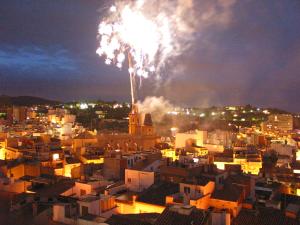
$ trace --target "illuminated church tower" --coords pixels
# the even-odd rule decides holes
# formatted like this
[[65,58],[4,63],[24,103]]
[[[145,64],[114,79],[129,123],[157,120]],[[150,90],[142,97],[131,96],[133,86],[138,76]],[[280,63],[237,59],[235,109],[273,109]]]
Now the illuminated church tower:
[[150,113],[143,115],[138,112],[138,107],[135,103],[133,106],[132,104],[132,109],[130,113],[129,114],[129,134],[134,135],[138,135],[147,136],[154,135],[154,131],[153,126],[151,115]]
[[132,109],[130,113],[129,114],[129,134],[134,135],[140,135],[141,131],[140,133],[140,117],[138,112],[138,108],[136,104],[133,104],[132,107]]
[[142,134],[145,135],[153,135],[154,133],[153,125],[152,120],[151,114],[149,113],[148,113],[144,115],[144,119],[143,124],[141,128],[142,130]]

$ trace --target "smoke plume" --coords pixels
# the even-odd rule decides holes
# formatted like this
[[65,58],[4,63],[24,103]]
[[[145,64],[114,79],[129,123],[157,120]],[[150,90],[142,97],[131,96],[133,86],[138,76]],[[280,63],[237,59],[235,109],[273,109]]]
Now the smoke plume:
[[142,102],[140,101],[136,104],[138,104],[139,110],[142,113],[151,113],[152,117],[154,123],[157,123],[161,121],[166,114],[174,108],[170,102],[162,97],[163,96],[159,97],[152,96],[150,97],[146,97],[144,101]]

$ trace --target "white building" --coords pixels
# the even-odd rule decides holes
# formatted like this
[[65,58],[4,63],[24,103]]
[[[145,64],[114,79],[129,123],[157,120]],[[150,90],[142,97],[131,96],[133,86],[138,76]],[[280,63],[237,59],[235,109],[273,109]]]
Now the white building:
[[[91,225],[98,225],[102,223],[113,214],[117,212],[117,208],[115,202],[115,197],[108,195],[101,195],[94,196],[96,195],[87,195],[80,197],[78,201],[74,204],[70,203],[55,203],[53,206],[53,218],[52,216],[53,221],[62,223],[66,224]],[[79,211],[79,215],[77,215],[77,207]]]
[[125,184],[127,188],[131,191],[133,191],[140,192],[149,187],[154,183],[154,172],[144,171],[134,170],[130,169],[126,169],[125,172]]
[[75,185],[71,188],[62,194],[64,196],[72,196],[79,197],[91,194],[97,194],[97,190],[103,187],[105,187],[113,183],[105,180],[100,180],[102,181],[81,181],[75,182]]
[[193,131],[185,133],[177,133],[175,137],[175,148],[184,148],[193,144],[194,144],[197,146],[203,146],[207,139],[207,131],[202,131],[197,130]]
[[231,146],[233,142],[236,137],[237,136],[233,133],[229,131],[221,130],[218,129],[211,132],[208,132],[207,137],[206,144],[219,145],[230,147]]

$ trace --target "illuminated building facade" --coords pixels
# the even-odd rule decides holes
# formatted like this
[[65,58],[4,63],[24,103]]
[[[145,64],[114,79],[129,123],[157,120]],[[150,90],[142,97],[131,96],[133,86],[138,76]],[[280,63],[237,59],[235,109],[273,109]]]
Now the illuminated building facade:
[[154,147],[157,142],[159,142],[159,137],[155,134],[153,126],[152,119],[150,114],[145,114],[139,113],[137,105],[133,105],[132,109],[129,115],[129,133],[101,133],[97,135],[98,142],[99,146],[106,148],[104,149],[113,150],[118,149],[123,152],[134,151],[141,151],[149,149]]
[[218,169],[225,170],[225,165],[229,164],[230,165],[241,165],[241,168],[244,173],[248,174],[248,173],[256,175],[258,175],[262,166],[262,161],[261,156],[253,154],[255,155],[248,154],[250,155],[244,154],[221,154],[214,157],[214,164],[216,165]]
[[268,120],[262,123],[261,127],[263,132],[267,132],[272,131],[270,132],[278,131],[285,132],[293,130],[293,116],[289,114],[271,114],[273,115],[269,115]]

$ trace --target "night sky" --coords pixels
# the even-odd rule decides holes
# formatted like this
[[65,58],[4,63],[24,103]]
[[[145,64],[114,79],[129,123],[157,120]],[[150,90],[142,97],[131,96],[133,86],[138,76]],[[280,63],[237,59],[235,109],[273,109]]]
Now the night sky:
[[[300,0],[193,0],[197,3],[194,8],[200,14],[213,9],[217,20],[196,32],[191,49],[169,64],[159,81],[152,79],[143,81],[143,88],[140,92],[140,97],[151,96],[162,96],[176,104],[192,106],[201,106],[250,104],[269,107],[278,107],[292,111],[300,111]],[[98,25],[106,5],[110,5],[108,1],[102,0],[0,0],[0,94],[13,95],[30,95],[65,101],[82,99],[129,100],[129,81],[126,69],[120,70],[111,66],[107,66],[95,53],[98,45],[97,36]],[[219,4],[228,4],[226,8],[219,11]],[[195,21],[203,15],[198,15]],[[196,8],[203,6],[202,10]]]

